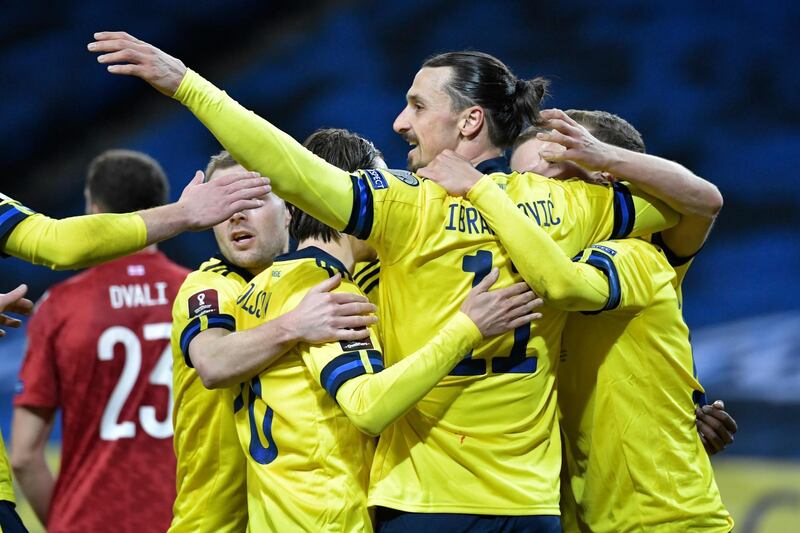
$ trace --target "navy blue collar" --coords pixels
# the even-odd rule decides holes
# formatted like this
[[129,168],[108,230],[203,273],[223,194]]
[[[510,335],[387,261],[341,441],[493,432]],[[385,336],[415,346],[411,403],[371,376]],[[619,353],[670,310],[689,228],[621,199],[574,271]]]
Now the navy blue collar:
[[500,173],[509,174],[512,172],[507,159],[504,155],[483,161],[474,167],[483,174],[488,174],[500,172]]
[[230,262],[222,253],[218,253],[213,257],[220,261],[230,271],[234,272],[247,282],[251,281],[254,276],[251,272]]
[[323,260],[330,266],[344,273],[344,276],[349,278],[350,274],[341,261],[325,251],[314,246],[311,246],[281,255],[275,258],[275,261],[285,261],[301,259],[310,259],[310,258]]

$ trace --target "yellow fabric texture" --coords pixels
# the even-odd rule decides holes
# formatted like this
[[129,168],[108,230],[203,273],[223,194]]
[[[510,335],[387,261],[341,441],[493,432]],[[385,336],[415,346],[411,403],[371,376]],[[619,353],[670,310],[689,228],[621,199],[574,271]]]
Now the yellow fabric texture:
[[2,433],[0,433],[0,500],[6,500],[15,503],[15,498],[12,477],[12,473]]
[[[480,331],[465,314],[457,313],[427,345],[391,368],[384,369],[378,340],[375,333],[368,342],[342,341],[319,345],[300,344],[243,388],[237,417],[240,439],[245,450],[252,452],[255,440],[252,432],[258,421],[269,417],[270,423],[262,426],[259,433],[272,453],[257,450],[250,454],[250,503],[251,529],[276,531],[301,530],[351,531],[371,528],[366,500],[369,466],[374,448],[373,441],[363,433],[376,434],[412,406],[460,360],[462,355],[481,340]],[[346,279],[336,291],[360,292],[340,263],[319,249],[306,249],[277,259],[271,268],[255,278],[239,299],[236,324],[242,329],[253,327],[295,309],[310,288],[339,270]],[[297,471],[314,471],[313,479],[297,475]]]
[[[177,493],[170,532],[241,532],[246,528],[247,520],[246,485],[246,461],[239,445],[232,411],[233,395],[229,389],[207,390],[196,371],[187,364],[181,341],[185,333],[194,333],[193,326],[199,326],[197,332],[209,329],[209,316],[225,315],[232,316],[238,295],[247,282],[218,259],[210,259],[189,275],[180,288],[173,307],[172,348],[173,352],[174,428],[174,445],[177,461]],[[215,290],[218,300],[218,312],[190,317],[190,299],[203,291],[210,301]]]
[[600,242],[582,253],[580,261],[590,261],[591,254],[600,254],[614,263],[620,289],[619,307],[596,315],[570,314],[564,334],[564,350],[559,371],[559,402],[564,443],[565,482],[562,499],[565,531],[625,532],[636,531],[681,532],[695,530],[728,532],[734,524],[721,501],[709,459],[696,432],[693,394],[704,392],[694,374],[689,332],[678,305],[674,271],[660,251],[641,239]]
[[[425,345],[454,316],[471,286],[496,266],[500,270],[499,288],[522,280],[493,230],[468,199],[450,197],[438,185],[403,171],[364,170],[351,175],[322,161],[277,128],[247,110],[193,72],[188,71],[176,95],[243,165],[270,177],[275,192],[318,219],[367,240],[376,248],[381,259],[379,297],[382,308],[379,328],[384,344],[387,368]],[[543,319],[509,334],[485,340],[415,407],[382,434],[372,469],[369,503],[407,511],[512,515],[559,514],[560,437],[558,432],[555,381],[565,312],[548,309]],[[611,188],[571,181],[559,182],[533,174],[492,174],[491,179],[571,257],[594,241],[607,239],[618,224],[614,212],[614,192]],[[631,209],[628,220],[637,234],[654,232],[670,225],[635,222]],[[651,208],[633,198],[636,215]]]
[[146,244],[147,233],[143,219],[137,214],[97,214],[80,216],[57,220],[31,212],[7,197],[0,195],[0,215],[4,207],[15,205],[18,210],[28,215],[16,224],[5,237],[3,252],[34,264],[44,265],[52,269],[74,269],[88,267],[118,257],[124,256],[143,248]]

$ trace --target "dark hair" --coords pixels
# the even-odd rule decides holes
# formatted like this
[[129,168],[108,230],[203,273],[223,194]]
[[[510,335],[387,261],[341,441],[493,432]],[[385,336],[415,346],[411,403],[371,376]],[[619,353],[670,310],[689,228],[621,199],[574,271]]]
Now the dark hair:
[[457,112],[474,105],[484,108],[488,128],[489,138],[494,145],[501,148],[508,148],[526,126],[540,123],[539,108],[542,99],[546,96],[549,83],[546,79],[538,77],[530,80],[523,80],[516,77],[504,63],[492,56],[484,53],[471,51],[462,51],[440,54],[428,59],[423,63],[423,68],[452,67],[452,74],[445,88],[451,98],[453,110]]
[[588,129],[597,139],[608,144],[640,153],[646,153],[645,145],[641,134],[628,122],[617,115],[604,111],[572,110],[564,111],[571,118]]
[[104,152],[92,160],[88,168],[86,186],[91,199],[102,211],[112,213],[126,213],[150,208],[165,204],[168,200],[169,186],[167,178],[159,163],[146,154],[132,150],[112,149]]
[[224,150],[211,157],[205,170],[204,182],[208,182],[211,178],[212,174],[218,170],[221,170],[233,167],[239,164],[228,151]]
[[[353,172],[362,168],[374,168],[377,159],[383,157],[382,153],[368,140],[345,129],[328,128],[318,130],[308,137],[303,144],[307,149],[328,162],[348,172]],[[289,229],[291,236],[299,241],[311,238],[318,238],[325,242],[338,241],[341,236],[339,232],[292,205],[288,205],[292,216]]]

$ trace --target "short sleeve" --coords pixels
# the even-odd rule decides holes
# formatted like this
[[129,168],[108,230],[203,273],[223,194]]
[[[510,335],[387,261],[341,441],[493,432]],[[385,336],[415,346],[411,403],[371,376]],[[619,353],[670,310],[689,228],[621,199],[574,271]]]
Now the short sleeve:
[[650,268],[652,267],[635,247],[630,246],[626,240],[620,241],[606,241],[592,245],[575,257],[574,261],[587,264],[599,270],[606,276],[609,286],[609,298],[604,308],[598,311],[583,313],[586,314],[595,314],[606,311],[620,311],[637,312],[648,305],[653,299],[653,286]]
[[384,263],[390,264],[410,250],[418,235],[422,218],[420,212],[423,203],[424,183],[412,173],[404,170],[383,170],[370,169],[359,171],[351,176],[353,188],[353,206],[348,224],[343,231],[360,239],[366,240],[376,248]]
[[178,292],[173,308],[173,325],[180,333],[178,338],[181,353],[187,365],[193,368],[189,353],[189,347],[193,339],[201,332],[209,329],[218,328],[232,332],[236,330],[235,310],[238,293],[238,284],[220,275],[201,272],[191,273]]
[[59,406],[59,392],[57,363],[56,359],[58,335],[60,324],[56,306],[50,304],[48,299],[49,293],[44,294],[28,324],[27,333],[28,342],[23,363],[19,375],[15,397],[13,402],[15,406],[50,408],[54,409]]

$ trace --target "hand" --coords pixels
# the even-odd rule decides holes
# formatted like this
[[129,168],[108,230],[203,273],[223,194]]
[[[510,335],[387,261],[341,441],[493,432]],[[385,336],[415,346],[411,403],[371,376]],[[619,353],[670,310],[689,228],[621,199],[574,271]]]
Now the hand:
[[[22,284],[8,293],[0,293],[0,326],[18,328],[22,324],[20,320],[6,315],[6,311],[24,315],[29,315],[33,308],[33,304],[31,300],[24,298],[28,288],[26,284]],[[4,330],[0,328],[0,337],[7,335]]]
[[203,172],[198,170],[191,182],[185,187],[177,204],[187,221],[188,229],[194,231],[202,230],[223,222],[238,212],[259,207],[265,204],[261,197],[271,192],[269,179],[260,177],[256,172],[236,172],[225,175],[203,184]]
[[563,146],[565,150],[548,149],[540,151],[540,156],[550,162],[573,162],[590,171],[606,171],[610,169],[618,158],[616,154],[619,148],[602,142],[593,136],[588,130],[559,109],[549,109],[541,111],[541,116],[545,121],[544,126],[553,130],[551,131],[538,133],[536,137],[540,141],[555,143]]
[[737,433],[738,427],[735,421],[724,409],[724,403],[720,399],[711,404],[696,408],[696,425],[701,441],[709,455],[713,455],[723,450],[726,446],[734,441],[733,434]]
[[162,93],[171,96],[175,94],[187,70],[184,64],[178,59],[169,55],[155,47],[124,32],[99,32],[94,34],[95,41],[88,44],[87,49],[93,52],[105,52],[96,58],[99,63],[108,64],[107,70],[113,74],[128,75],[141,78]]
[[543,306],[543,301],[524,283],[518,283],[505,288],[491,291],[489,289],[497,280],[499,276],[498,268],[494,268],[483,280],[470,291],[461,309],[477,326],[484,338],[490,337],[504,333],[543,317],[541,313],[533,313],[533,310]]
[[429,179],[442,187],[452,196],[465,196],[481,178],[483,174],[474,167],[469,160],[465,159],[449,149],[442,152],[428,165],[417,172],[419,176]]
[[376,305],[369,303],[367,298],[361,295],[346,292],[334,293],[330,292],[340,285],[342,277],[338,274],[320,283],[308,292],[297,307],[289,313],[291,327],[299,341],[317,344],[339,340],[349,341],[369,338],[370,333],[366,326],[374,324],[379,320],[374,314],[377,310]]

